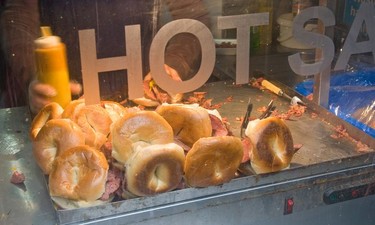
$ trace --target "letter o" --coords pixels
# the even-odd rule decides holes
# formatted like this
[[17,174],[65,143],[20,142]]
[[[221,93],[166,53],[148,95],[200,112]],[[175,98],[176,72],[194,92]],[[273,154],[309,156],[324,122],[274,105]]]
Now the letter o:
[[[212,34],[208,28],[204,24],[199,21],[191,19],[180,19],[168,23],[161,28],[153,39],[150,50],[150,68],[152,76],[156,83],[164,90],[170,93],[186,93],[195,90],[203,85],[209,78],[212,73],[215,63],[215,45]],[[174,80],[166,74],[164,67],[165,50],[169,40],[178,33],[190,33],[197,37],[201,46],[202,55],[201,66],[195,76],[188,80],[182,82]]]

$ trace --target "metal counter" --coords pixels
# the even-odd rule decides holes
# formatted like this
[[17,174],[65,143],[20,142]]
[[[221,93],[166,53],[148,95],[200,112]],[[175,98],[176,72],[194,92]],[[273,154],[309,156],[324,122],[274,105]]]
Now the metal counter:
[[[375,141],[363,132],[338,119],[327,111],[310,102],[308,111],[301,117],[287,122],[295,143],[304,145],[295,155],[290,168],[276,173],[239,177],[223,185],[204,188],[189,188],[161,194],[151,197],[145,197],[115,202],[100,206],[73,210],[55,210],[49,197],[44,177],[34,161],[28,131],[31,122],[26,108],[0,109],[0,121],[2,125],[0,136],[0,165],[1,169],[0,180],[0,224],[91,224],[261,224],[312,224],[349,225],[353,224],[366,225],[375,224],[375,151]],[[272,99],[280,112],[288,110],[288,102],[268,92],[253,88],[247,85],[237,86],[227,81],[206,84],[201,90],[207,92],[206,98],[213,98],[213,103],[223,103],[219,111],[223,117],[227,117],[236,136],[238,136],[240,121],[236,119],[244,115],[249,96],[254,104],[253,117],[261,114],[256,109],[265,105]],[[346,138],[338,139],[331,138],[336,125],[346,126],[349,134],[359,138],[371,148],[367,153],[359,153],[355,143]],[[21,187],[8,182],[13,170],[18,170],[26,174],[26,181]],[[368,192],[364,194],[348,197],[346,193],[364,189]],[[311,113],[317,113],[318,118],[313,118]]]
[[[33,157],[31,143],[29,137],[30,117],[27,108],[12,108],[10,109],[1,109],[0,112],[1,129],[0,134],[0,188],[0,224],[4,225],[43,224],[56,224],[56,218],[54,209],[49,199],[49,195],[46,189],[45,180],[44,176],[35,162]],[[26,179],[23,185],[15,185],[10,182],[11,175],[15,169],[25,174]]]

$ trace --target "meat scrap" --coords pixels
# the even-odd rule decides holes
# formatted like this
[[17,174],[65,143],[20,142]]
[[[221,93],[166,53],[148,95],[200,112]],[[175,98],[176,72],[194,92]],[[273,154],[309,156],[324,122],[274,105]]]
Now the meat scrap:
[[318,114],[316,113],[311,113],[311,118],[313,119],[318,118]]
[[199,104],[205,100],[205,96],[207,92],[195,92],[194,91],[193,96],[189,96],[186,103],[192,104],[197,103]]
[[212,136],[227,136],[229,132],[228,131],[227,126],[226,128],[225,123],[220,120],[221,119],[216,116],[211,114],[209,114],[209,117],[211,121],[212,129]]
[[113,168],[113,169],[108,170],[107,181],[105,187],[105,191],[100,199],[104,201],[108,200],[112,194],[116,193],[116,192],[121,186],[121,181],[123,180],[123,176],[121,171],[117,169]]
[[252,155],[253,145],[250,139],[251,138],[245,137],[241,140],[242,142],[243,148],[244,154],[243,152],[243,157],[241,163],[244,163],[250,160]]
[[207,109],[210,109],[212,104],[212,99],[207,99],[203,101],[200,103],[200,106]]
[[298,105],[290,105],[288,111],[286,113],[282,113],[280,114],[275,110],[273,114],[272,115],[284,120],[291,120],[292,116],[297,117],[301,117],[305,112],[307,107],[306,106]]
[[258,112],[263,113],[267,110],[267,107],[265,106],[261,106],[263,107],[257,108],[257,110]]
[[100,148],[99,150],[104,154],[107,159],[110,159],[112,154],[112,142],[111,140],[107,140]]
[[292,115],[296,117],[300,117],[305,113],[306,107],[307,106],[298,105],[299,104],[295,105],[292,105],[290,106],[288,111],[287,113]]
[[228,96],[225,101],[226,102],[232,102],[233,100],[233,96]]
[[10,182],[14,184],[22,184],[25,180],[25,175],[23,173],[18,171],[14,171],[10,179]]
[[186,152],[187,152],[192,148],[182,142],[176,135],[174,138],[174,143],[178,145]]
[[304,146],[301,144],[294,144],[293,147],[295,152],[296,152]]
[[264,79],[262,76],[261,78],[253,79],[250,81],[250,85],[255,88],[257,88],[261,90],[262,90],[266,89],[261,85],[263,84],[261,84]]
[[349,136],[344,126],[340,125],[339,125],[335,127],[334,131],[336,131],[336,133],[329,135],[333,138],[336,139],[344,137],[348,137]]
[[357,141],[356,148],[357,146],[357,151],[359,152],[363,152],[363,153],[367,152],[371,151],[370,150],[369,146],[359,141]]
[[208,92],[195,92],[194,91],[193,96],[188,96],[187,100],[183,103],[190,104],[197,104],[202,107],[208,109],[217,109],[221,108],[224,103],[233,101],[233,97],[232,96],[228,96],[225,100],[224,102],[220,102],[216,104],[212,104],[212,100],[214,99],[208,99],[205,97],[207,93]]
[[207,109],[218,109],[222,107],[223,103],[220,103],[212,105]]
[[329,135],[333,138],[336,139],[343,138],[347,138],[352,142],[356,144],[357,150],[359,152],[366,152],[370,151],[370,149],[368,145],[364,144],[361,142],[356,140],[348,134],[347,130],[346,129],[343,125],[337,125],[334,130],[336,133]]

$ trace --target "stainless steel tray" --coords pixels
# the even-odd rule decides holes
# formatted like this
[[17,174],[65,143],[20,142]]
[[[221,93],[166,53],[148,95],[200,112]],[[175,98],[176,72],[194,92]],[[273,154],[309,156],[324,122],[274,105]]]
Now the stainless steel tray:
[[[213,207],[223,204],[229,204],[240,201],[242,197],[234,197],[242,193],[262,188],[272,193],[284,191],[276,188],[273,184],[280,184],[313,176],[333,175],[338,171],[345,170],[349,168],[360,168],[373,165],[375,161],[374,147],[375,149],[375,141],[365,133],[338,118],[325,109],[303,99],[308,105],[307,112],[301,117],[286,121],[291,131],[295,144],[302,144],[302,148],[296,153],[292,161],[291,168],[280,172],[261,175],[257,175],[237,178],[226,184],[204,188],[188,188],[161,194],[156,196],[117,201],[100,206],[70,210],[55,210],[60,224],[82,223],[89,224],[110,221],[123,221],[123,223],[134,223],[147,220],[154,217],[161,217],[176,214],[185,213],[192,209]],[[262,114],[255,109],[266,106],[272,98],[279,112],[286,112],[289,107],[289,102],[267,91],[260,90],[247,85],[235,85],[230,82],[216,82],[207,84],[197,91],[207,91],[206,98],[213,98],[213,104],[222,103],[222,106],[218,110],[222,116],[227,118],[235,135],[239,136],[240,121],[237,119],[244,115],[249,96],[254,104],[253,116],[256,117]],[[359,139],[370,148],[368,152],[358,153],[356,143],[348,138],[335,139],[330,136],[335,133],[334,128],[339,125],[344,126],[351,137]],[[289,95],[297,95],[291,90],[287,90]],[[313,117],[311,113],[316,113],[318,117]],[[269,186],[268,190],[263,188]]]

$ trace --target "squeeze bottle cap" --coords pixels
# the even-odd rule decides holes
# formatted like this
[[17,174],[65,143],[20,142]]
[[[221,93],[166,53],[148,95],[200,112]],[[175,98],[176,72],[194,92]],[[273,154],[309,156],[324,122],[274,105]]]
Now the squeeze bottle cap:
[[61,38],[57,36],[42,36],[34,41],[36,46],[36,48],[43,48],[41,49],[55,47],[61,44]]

